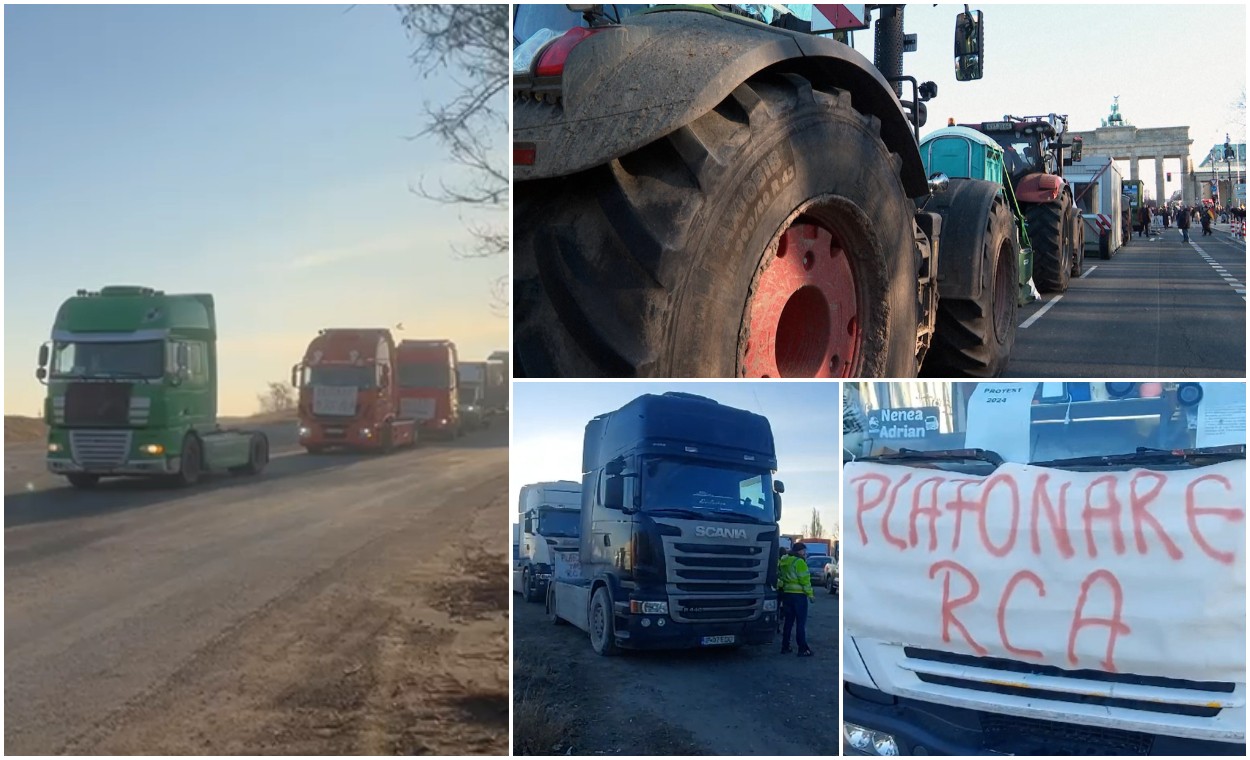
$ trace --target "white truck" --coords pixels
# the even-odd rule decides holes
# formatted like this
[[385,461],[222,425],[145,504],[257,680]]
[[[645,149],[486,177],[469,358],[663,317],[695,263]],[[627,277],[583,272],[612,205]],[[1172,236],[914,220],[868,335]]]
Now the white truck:
[[545,598],[557,556],[562,553],[578,553],[579,547],[581,500],[581,484],[571,481],[553,481],[522,486],[518,502],[519,534],[520,541],[513,568],[513,592],[521,594],[525,602],[538,602]]
[[884,441],[844,467],[843,496],[845,550],[843,679],[844,741],[854,753],[884,755],[1246,755],[1245,384],[1226,383],[979,383],[974,390],[948,383],[944,404],[952,408],[941,431],[900,448]]
[[1073,197],[1081,212],[1085,228],[1085,252],[1109,260],[1128,240],[1132,230],[1123,223],[1129,206],[1127,197],[1123,195],[1123,177],[1112,158],[1104,156],[1084,156],[1081,162],[1065,168],[1065,176],[1073,186]]

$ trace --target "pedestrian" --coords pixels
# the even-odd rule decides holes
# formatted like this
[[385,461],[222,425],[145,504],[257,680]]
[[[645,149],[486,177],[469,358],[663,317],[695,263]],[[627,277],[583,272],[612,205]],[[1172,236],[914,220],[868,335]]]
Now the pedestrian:
[[1201,225],[1203,230],[1202,235],[1207,236],[1212,234],[1211,226],[1214,215],[1214,209],[1205,209],[1200,216]]
[[[779,634],[782,629],[782,624],[785,614],[786,607],[784,595],[780,595],[779,602],[779,613],[776,626],[776,630]],[[789,554],[789,550],[783,546],[779,546],[779,555],[777,567],[778,569],[778,578],[781,578],[781,570],[782,560]],[[777,587],[780,588],[780,583]]]
[[1148,207],[1143,205],[1139,211],[1139,218],[1140,228],[1138,234],[1139,238],[1144,234],[1149,238],[1149,231],[1151,220],[1150,211]]
[[1172,212],[1169,206],[1164,206],[1162,210],[1162,221],[1164,229],[1170,229],[1170,224]]
[[815,600],[810,580],[810,571],[806,562],[806,547],[801,541],[793,544],[788,555],[782,558],[779,563],[778,588],[781,593],[784,614],[783,639],[781,653],[785,654],[793,651],[790,646],[790,635],[793,627],[799,656],[803,657],[812,656],[813,652],[808,645],[806,637],[806,624],[809,604]]
[[1187,243],[1189,242],[1188,230],[1190,225],[1190,221],[1191,209],[1182,205],[1176,214],[1175,220],[1178,228],[1182,232],[1183,241]]

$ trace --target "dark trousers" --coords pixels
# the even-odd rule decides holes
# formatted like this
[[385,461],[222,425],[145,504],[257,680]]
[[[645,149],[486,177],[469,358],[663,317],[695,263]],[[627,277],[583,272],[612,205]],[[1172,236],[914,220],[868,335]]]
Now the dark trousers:
[[809,599],[804,593],[783,593],[781,596],[784,620],[783,633],[783,647],[789,648],[792,627],[795,631],[795,638],[799,650],[803,651],[808,649],[806,637],[806,627]]

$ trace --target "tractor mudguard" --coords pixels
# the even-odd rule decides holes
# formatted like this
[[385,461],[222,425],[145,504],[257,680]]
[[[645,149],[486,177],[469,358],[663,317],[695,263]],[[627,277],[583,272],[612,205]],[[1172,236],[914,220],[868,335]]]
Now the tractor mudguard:
[[1057,175],[1038,173],[1025,175],[1015,186],[1015,191],[1019,203],[1048,203],[1058,199],[1067,183],[1065,179]]
[[513,166],[516,182],[570,175],[626,155],[686,125],[713,109],[742,83],[766,69],[801,74],[815,83],[850,91],[855,109],[879,118],[881,137],[889,149],[902,157],[901,180],[909,198],[928,195],[927,181],[912,128],[893,90],[869,60],[851,48],[835,41],[712,13],[689,10],[674,10],[634,15],[581,41],[569,54],[556,95],[550,79],[517,72],[514,77],[514,149],[532,150],[533,164]]
[[940,255],[938,259],[938,297],[971,300],[979,298],[983,287],[990,285],[983,279],[992,275],[986,257],[985,237],[987,233],[987,224],[995,199],[1003,196],[1002,185],[984,180],[964,178],[951,178],[946,192],[934,196],[925,210],[939,213],[943,218]]

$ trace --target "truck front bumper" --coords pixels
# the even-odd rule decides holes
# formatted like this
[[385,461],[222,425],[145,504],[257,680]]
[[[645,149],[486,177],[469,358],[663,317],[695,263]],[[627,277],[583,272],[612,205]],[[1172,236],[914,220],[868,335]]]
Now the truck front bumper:
[[[777,612],[762,613],[761,618],[753,621],[733,622],[677,623],[666,615],[616,614],[617,644],[623,648],[642,650],[705,648],[744,645],[762,645],[772,643],[776,632]],[[720,644],[703,644],[704,637],[719,637],[734,636],[733,641]]]
[[119,465],[108,467],[86,467],[66,458],[57,458],[49,457],[46,461],[48,471],[54,475],[87,474],[106,476],[146,476],[177,473],[180,467],[180,457],[164,457],[139,460],[131,460]]
[[[1191,739],[1003,715],[892,696],[864,686],[844,682],[843,695],[844,736],[856,727],[891,736],[900,755],[1056,755],[1091,754],[1201,756],[1206,755],[1246,756],[1246,743],[1230,743]],[[857,750],[844,740],[846,753],[857,755],[870,755],[878,753]]]

